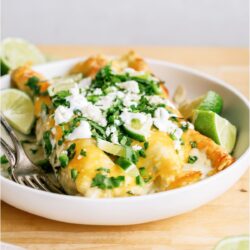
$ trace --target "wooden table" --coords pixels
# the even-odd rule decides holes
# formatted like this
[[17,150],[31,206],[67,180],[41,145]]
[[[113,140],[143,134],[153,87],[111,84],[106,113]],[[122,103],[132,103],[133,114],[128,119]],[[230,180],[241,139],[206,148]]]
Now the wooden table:
[[[245,174],[238,183],[220,197],[206,205],[189,213],[160,221],[145,224],[130,226],[92,226],[67,224],[49,220],[19,210],[2,202],[2,240],[4,241],[22,246],[28,249],[50,250],[51,249],[113,249],[139,249],[170,250],[206,250],[210,249],[221,239],[227,236],[244,234],[249,233],[248,229],[249,221],[249,197],[248,193],[249,189],[249,175]],[[206,72],[225,80],[240,90],[244,95],[248,95],[248,50],[235,48],[198,48],[154,47],[132,47],[143,56],[151,58],[162,59],[186,65]],[[116,54],[120,54],[127,51],[128,47],[104,47],[60,46],[40,46],[44,52],[59,57],[66,58],[97,53]]]

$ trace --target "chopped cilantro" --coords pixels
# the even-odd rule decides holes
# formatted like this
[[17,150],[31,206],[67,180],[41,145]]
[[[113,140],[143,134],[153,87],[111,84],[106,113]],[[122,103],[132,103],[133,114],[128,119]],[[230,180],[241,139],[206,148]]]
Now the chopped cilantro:
[[0,158],[0,162],[1,164],[5,164],[9,162],[6,156],[7,155],[2,155]]
[[100,99],[100,97],[96,95],[89,95],[91,96],[87,96],[87,100],[90,102],[95,103]]
[[44,149],[47,156],[49,156],[51,154],[52,150],[52,145],[50,139],[51,132],[49,131],[45,131],[43,134]]
[[52,101],[55,108],[56,108],[61,105],[63,106],[70,107],[70,105],[69,101],[66,100],[66,97],[70,96],[70,92],[68,90],[64,90],[57,93],[57,94],[52,97]]
[[188,163],[192,164],[196,162],[198,158],[197,156],[189,156],[188,161]]
[[178,120],[178,118],[174,116],[170,116],[172,117],[168,118],[172,121],[177,122]]
[[76,144],[74,143],[73,143],[68,147],[67,151],[69,160],[73,159],[75,155],[76,151],[75,153]]
[[116,161],[116,165],[117,163],[121,168],[125,170],[129,168],[132,164],[131,161],[130,161],[127,159],[123,157],[119,157]]
[[38,84],[40,80],[35,76],[31,77],[30,77],[27,82],[26,85],[32,90],[34,95],[39,95],[40,93],[40,86]]
[[195,141],[190,141],[191,148],[197,148],[197,142]]
[[101,171],[108,173],[110,173],[110,169],[101,167],[95,170],[98,171],[103,172]]
[[143,178],[139,175],[135,177],[136,184],[141,186],[145,183],[144,182]]
[[177,140],[177,137],[172,133],[170,134],[169,135],[172,140]]
[[149,145],[149,142],[145,142],[144,145],[144,149],[147,150]]
[[42,103],[41,108],[42,110],[46,115],[49,114],[49,110],[48,106],[44,103]]
[[138,156],[145,158],[146,157],[145,150],[143,149],[141,149],[136,152],[140,155]]
[[75,181],[78,175],[78,171],[77,170],[73,168],[72,170],[71,168],[71,177],[73,181]]
[[39,149],[33,149],[31,148],[30,150],[32,154],[36,154],[38,150]]
[[58,139],[58,144],[59,146],[63,144],[63,140],[61,138],[59,141]]
[[68,154],[62,154],[59,156],[59,160],[61,167],[65,168],[68,164],[69,163],[69,159],[67,155]]
[[125,180],[125,176],[109,177],[105,175],[99,173],[93,178],[92,182],[91,187],[97,187],[103,190],[115,188],[120,186],[121,182],[124,182]]
[[87,156],[87,152],[83,149],[81,149],[80,154],[81,156],[86,157]]
[[189,124],[187,123],[185,123],[181,125],[181,130],[182,128],[183,132],[187,131],[189,127]]
[[139,170],[141,176],[146,176],[147,175],[147,171],[145,167],[140,167]]

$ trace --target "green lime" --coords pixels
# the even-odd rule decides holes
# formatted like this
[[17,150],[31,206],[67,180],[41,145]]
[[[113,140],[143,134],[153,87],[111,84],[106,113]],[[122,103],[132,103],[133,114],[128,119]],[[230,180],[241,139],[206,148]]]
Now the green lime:
[[147,140],[145,139],[149,136],[151,127],[152,126],[152,122],[150,120],[146,121],[143,125],[139,119],[134,118],[134,119],[131,120],[130,124],[124,124],[123,126],[124,130],[127,134],[130,137],[134,139],[143,142]]
[[46,61],[45,57],[37,47],[30,43],[24,40],[17,38],[7,38],[1,42],[0,49],[1,67],[4,66],[2,71],[2,69],[1,68],[1,73],[5,73],[22,65],[26,63],[37,64],[43,63]]
[[223,106],[223,100],[221,96],[215,92],[213,91],[208,91],[206,95],[202,96],[199,97],[189,102],[182,105],[181,106],[179,109],[185,119],[191,118],[193,115],[194,110],[198,109],[199,110],[205,110],[212,111],[218,114],[220,114],[222,110]]
[[233,125],[227,120],[223,118],[217,114],[211,111],[196,110],[194,113],[193,119],[193,123],[196,130],[212,139],[218,144],[222,146],[228,153],[232,152],[233,149],[236,141],[236,137],[237,131],[235,126]]
[[237,236],[233,237],[229,237],[224,239],[218,243],[214,249],[215,250],[249,250],[249,236]]
[[124,156],[125,152],[125,151],[124,147],[118,144],[115,144],[98,138],[97,141],[97,146],[102,150],[105,152],[109,153],[110,154],[120,156]]
[[25,134],[29,134],[30,131],[34,121],[34,106],[32,101],[30,97],[25,93],[19,90],[15,89],[8,89],[0,91],[0,110],[1,112],[12,126],[19,131]]

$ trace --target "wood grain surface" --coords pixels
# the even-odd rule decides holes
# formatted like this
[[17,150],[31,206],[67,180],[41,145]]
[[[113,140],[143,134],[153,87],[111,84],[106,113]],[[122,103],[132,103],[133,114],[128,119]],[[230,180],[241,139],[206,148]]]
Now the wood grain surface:
[[[230,190],[215,200],[191,212],[165,220],[145,224],[130,226],[94,226],[78,225],[62,223],[46,219],[21,211],[2,202],[1,209],[1,219],[2,241],[15,244],[28,249],[46,250],[55,249],[65,250],[88,249],[142,249],[165,250],[211,250],[220,239],[228,236],[245,234],[249,233],[249,176],[247,172]],[[248,85],[248,50],[236,48],[193,48],[161,47],[118,47],[62,46],[40,46],[45,53],[58,59],[83,56],[99,53],[108,54],[120,54],[132,48],[142,55],[149,58],[162,59],[186,65],[200,70],[223,79],[241,91],[247,97],[249,92]]]

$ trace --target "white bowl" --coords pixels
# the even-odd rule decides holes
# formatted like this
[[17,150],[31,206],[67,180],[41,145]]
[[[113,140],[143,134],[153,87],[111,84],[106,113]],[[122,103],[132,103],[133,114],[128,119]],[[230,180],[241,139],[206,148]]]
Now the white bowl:
[[[238,129],[238,137],[234,155],[237,159],[235,163],[221,172],[213,176],[194,184],[173,190],[144,196],[123,198],[114,198],[96,199],[55,194],[41,191],[19,185],[1,176],[0,178],[2,186],[1,192],[2,200],[15,207],[40,216],[55,220],[72,223],[98,225],[125,225],[141,223],[162,219],[184,213],[203,205],[220,195],[230,188],[243,174],[248,169],[249,151],[249,106],[247,100],[236,90],[222,81],[191,69],[163,61],[147,60],[156,75],[165,80],[167,86],[171,93],[179,83],[186,87],[190,98],[200,96],[209,90],[213,90],[217,92],[223,97],[224,103],[224,109],[223,116],[229,119]],[[55,76],[66,73],[72,65],[83,58],[74,59],[61,61],[35,67],[35,69],[48,77]],[[10,86],[9,76],[6,76],[1,79],[1,87],[5,88]]]

